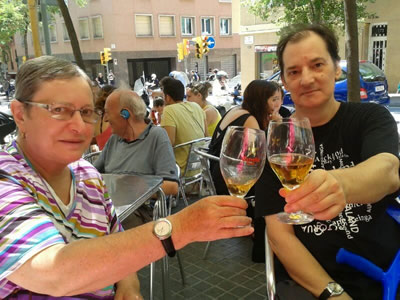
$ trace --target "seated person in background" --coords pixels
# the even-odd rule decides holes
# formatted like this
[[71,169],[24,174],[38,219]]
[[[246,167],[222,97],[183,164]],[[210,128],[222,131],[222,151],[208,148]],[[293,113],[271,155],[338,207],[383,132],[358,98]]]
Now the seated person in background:
[[[95,124],[95,134],[94,132],[95,141],[99,148],[99,150],[102,150],[112,133],[108,122],[104,120],[104,115],[102,114],[100,121]],[[104,85],[100,90],[97,95],[95,102],[95,107],[104,113],[105,102],[107,98],[116,88],[111,85]]]
[[[241,106],[237,106],[229,110],[219,122],[213,135],[209,147],[209,153],[215,156],[219,157],[221,152],[222,142],[225,135],[226,131],[229,126],[241,126],[266,130],[269,121],[273,113],[275,112],[282,102],[282,98],[281,88],[278,83],[270,81],[260,80],[253,80],[247,87],[244,92],[243,101]],[[219,162],[214,161],[210,161],[210,169],[216,189],[218,195],[225,195],[229,194],[224,180],[220,171]]]
[[[89,78],[82,70],[70,62],[47,56],[30,59],[20,67],[16,81],[16,99],[11,104],[11,110],[18,128],[18,138],[0,150],[0,242],[2,249],[0,256],[0,299],[42,299],[68,296],[80,299],[141,299],[138,279],[135,272],[166,255],[159,238],[153,233],[156,223],[152,222],[139,227],[123,231],[101,176],[93,166],[81,158],[84,151],[88,148],[94,133],[94,125],[100,118],[100,113],[95,110]],[[245,216],[246,203],[242,199],[227,196],[223,197],[210,197],[200,200],[177,213],[167,217],[172,227],[172,243],[177,250],[192,242],[213,240],[251,234],[250,219]]]
[[[382,299],[382,288],[380,283],[347,265],[336,263],[338,249],[343,248],[366,259],[384,270],[388,268],[400,247],[400,225],[385,212],[389,205],[397,205],[395,200],[400,184],[399,177],[398,136],[396,124],[386,107],[371,103],[337,102],[334,97],[335,79],[341,76],[337,40],[333,32],[321,25],[296,25],[285,32],[278,44],[277,49],[282,81],[289,92],[296,107],[294,117],[306,117],[310,120],[314,135],[316,152],[313,169],[300,186],[292,191],[285,190],[267,163],[262,175],[256,184],[256,215],[265,216],[271,248],[284,267],[285,271],[275,263],[278,299],[364,299]],[[293,226],[280,222],[275,214],[284,210],[289,213],[301,210],[313,214],[315,220],[309,224]],[[335,285],[338,294],[332,295],[328,287]],[[400,299],[399,289],[396,299]]]
[[153,102],[153,106],[151,112],[151,118],[152,122],[156,125],[159,125],[161,122],[163,112],[165,105],[165,103],[162,97],[156,97],[154,101]]
[[200,105],[200,106],[204,111],[206,115],[206,120],[207,126],[208,136],[212,136],[218,123],[221,118],[219,111],[211,104],[207,100],[208,94],[209,96],[209,91],[212,87],[208,81],[203,83],[198,83],[191,87],[187,89],[187,100],[190,102],[194,102]]
[[[113,133],[99,157],[94,163],[94,165],[100,173],[138,174],[147,175],[156,175],[162,177],[164,181],[161,187],[166,195],[175,195],[178,191],[178,182],[176,166],[173,152],[171,144],[165,130],[149,122],[145,119],[146,111],[146,106],[142,99],[134,92],[127,90],[116,90],[106,99],[104,119],[109,122]],[[148,216],[152,216],[148,209],[145,205],[135,213],[142,221],[149,220]],[[142,223],[132,220],[136,224]]]
[[[166,106],[163,113],[163,117],[161,121],[161,126],[166,130],[172,146],[187,142],[207,136],[207,127],[205,113],[197,103],[189,102],[183,102],[184,94],[184,86],[180,81],[169,77],[164,77],[160,82],[164,95]],[[189,151],[188,147],[182,147],[177,149],[174,149],[175,159],[182,172],[185,170],[186,162],[188,157]]]

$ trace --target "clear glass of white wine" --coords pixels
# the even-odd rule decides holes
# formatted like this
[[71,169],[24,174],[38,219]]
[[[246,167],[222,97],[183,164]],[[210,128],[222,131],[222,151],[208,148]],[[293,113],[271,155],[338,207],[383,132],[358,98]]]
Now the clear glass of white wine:
[[227,131],[224,137],[220,157],[220,166],[221,172],[227,186],[230,195],[235,196],[240,198],[244,198],[253,185],[256,183],[262,172],[265,164],[266,156],[266,136],[265,131],[257,129],[235,126],[230,126]]
[[[269,122],[267,137],[267,153],[269,164],[281,182],[284,188],[288,190],[293,190],[299,187],[308,174],[314,162],[315,150],[314,140],[309,118],[300,118],[292,117],[279,120],[274,120]],[[300,211],[293,213],[288,213],[282,212],[278,214],[279,221],[289,224],[299,225],[308,223],[314,220],[313,214]]]

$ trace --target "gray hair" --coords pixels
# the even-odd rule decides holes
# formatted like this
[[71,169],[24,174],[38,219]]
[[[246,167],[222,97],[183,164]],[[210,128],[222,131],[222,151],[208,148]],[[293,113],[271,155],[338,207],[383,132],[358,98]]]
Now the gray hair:
[[81,77],[88,82],[89,87],[91,87],[91,81],[85,72],[71,62],[50,56],[43,56],[26,61],[23,65],[22,65],[16,76],[16,87],[15,98],[22,102],[30,101],[38,90],[43,82],[59,79],[70,79],[76,77]]
[[133,114],[137,120],[144,120],[146,117],[147,112],[146,110],[146,106],[143,100],[137,93],[130,90],[121,90],[123,89],[115,91],[120,93],[120,99],[119,97],[120,103],[120,107],[129,109]]

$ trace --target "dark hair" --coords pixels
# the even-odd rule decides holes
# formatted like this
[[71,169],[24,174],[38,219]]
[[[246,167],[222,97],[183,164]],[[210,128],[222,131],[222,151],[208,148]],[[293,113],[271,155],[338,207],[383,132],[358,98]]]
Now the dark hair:
[[163,78],[162,78],[160,82],[160,84],[165,95],[169,95],[174,101],[183,101],[184,95],[185,95],[184,86],[181,81],[175,79],[167,76]]
[[277,48],[277,54],[279,65],[281,72],[281,76],[285,75],[284,74],[284,70],[283,53],[288,43],[296,43],[310,36],[311,31],[312,32],[318,35],[325,43],[328,51],[334,63],[335,64],[340,61],[340,57],[338,53],[338,41],[336,36],[334,32],[327,27],[321,24],[294,24],[296,25],[291,25],[282,29],[283,34],[280,39]]
[[205,101],[209,94],[209,92],[212,87],[212,85],[208,82],[203,82],[205,83],[200,83],[196,84],[190,88],[191,92],[195,94],[193,95],[196,95],[200,93],[202,97],[202,100]]
[[246,88],[244,92],[243,99],[242,108],[248,111],[251,115],[255,117],[261,129],[265,130],[267,126],[267,117],[268,113],[267,108],[267,100],[277,91],[281,91],[282,89],[280,85],[276,82],[272,81],[260,80],[253,80]]
[[95,105],[95,107],[102,110],[104,114],[104,108],[107,97],[116,89],[114,86],[108,85],[104,85],[96,96]]
[[157,97],[153,102],[153,107],[157,107],[164,106],[165,103],[162,97]]

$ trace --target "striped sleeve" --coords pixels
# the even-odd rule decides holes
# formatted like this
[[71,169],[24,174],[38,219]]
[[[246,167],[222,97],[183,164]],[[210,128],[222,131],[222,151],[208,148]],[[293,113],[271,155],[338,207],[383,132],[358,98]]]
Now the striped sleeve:
[[43,211],[32,196],[25,189],[19,185],[5,180],[0,180],[0,287],[3,280],[33,256],[48,247],[60,243],[64,243],[64,240],[55,227],[50,219]]

